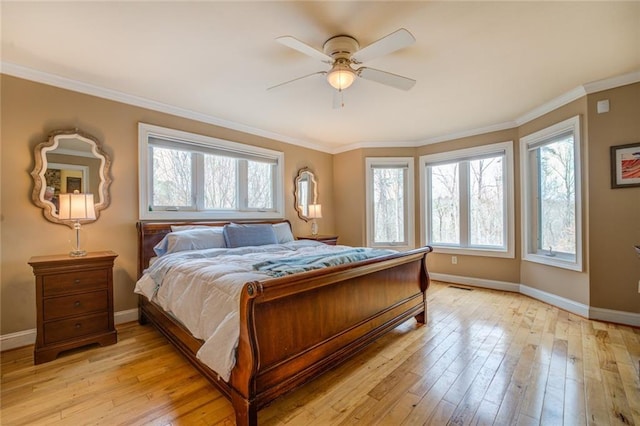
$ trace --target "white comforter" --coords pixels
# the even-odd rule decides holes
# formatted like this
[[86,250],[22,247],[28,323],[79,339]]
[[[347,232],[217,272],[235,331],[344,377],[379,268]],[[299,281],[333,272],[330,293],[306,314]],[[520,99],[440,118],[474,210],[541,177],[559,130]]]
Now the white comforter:
[[202,339],[204,343],[198,352],[197,357],[215,371],[223,380],[228,381],[235,362],[235,352],[239,337],[239,299],[243,284],[249,281],[262,280],[271,277],[265,272],[255,270],[254,265],[272,259],[288,259],[297,256],[308,256],[323,253],[333,253],[350,248],[345,246],[331,246],[309,240],[298,240],[290,243],[228,249],[212,249],[173,253],[157,258],[136,285],[135,292],[144,295],[158,304],[177,319],[197,338]]

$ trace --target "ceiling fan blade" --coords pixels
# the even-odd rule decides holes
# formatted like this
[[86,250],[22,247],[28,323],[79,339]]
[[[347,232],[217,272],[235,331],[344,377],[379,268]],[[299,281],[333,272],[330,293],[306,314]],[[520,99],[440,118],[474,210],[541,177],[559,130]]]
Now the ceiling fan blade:
[[412,79],[387,72],[375,69],[364,67],[362,67],[357,70],[357,74],[362,78],[380,83],[389,86],[403,90],[409,90],[415,85],[416,81]]
[[277,42],[300,52],[307,55],[320,60],[324,62],[330,63],[334,62],[332,58],[324,53],[291,36],[284,36],[276,38]]
[[328,73],[325,71],[320,71],[318,72],[317,72],[306,75],[290,80],[283,82],[273,86],[267,88],[267,90],[271,90],[294,82],[303,79],[320,74],[325,75]]
[[357,51],[352,57],[355,63],[363,63],[372,59],[386,55],[390,53],[408,46],[414,43],[415,39],[409,31],[403,28],[402,28],[380,39]]

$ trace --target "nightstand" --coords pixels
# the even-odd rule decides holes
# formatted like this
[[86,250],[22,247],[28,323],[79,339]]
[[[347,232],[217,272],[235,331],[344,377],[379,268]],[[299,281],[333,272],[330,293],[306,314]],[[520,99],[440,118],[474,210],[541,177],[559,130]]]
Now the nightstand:
[[67,255],[33,256],[28,263],[32,266],[36,282],[37,335],[34,353],[34,363],[38,364],[53,360],[63,351],[94,343],[104,346],[116,343],[118,338],[114,323],[113,292],[113,265],[117,254],[111,251],[89,252],[84,257],[71,257]]
[[338,236],[334,235],[307,235],[305,236],[298,236],[297,239],[300,240],[313,240],[321,242],[328,245],[335,245],[337,244]]

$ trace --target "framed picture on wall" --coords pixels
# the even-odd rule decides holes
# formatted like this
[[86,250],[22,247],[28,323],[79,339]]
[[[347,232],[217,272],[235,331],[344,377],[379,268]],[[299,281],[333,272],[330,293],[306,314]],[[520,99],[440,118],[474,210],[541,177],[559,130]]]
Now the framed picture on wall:
[[67,177],[67,192],[69,193],[73,193],[76,189],[78,192],[82,192],[82,179],[78,177]]
[[631,144],[613,146],[610,148],[611,162],[611,187],[615,188],[636,187],[640,186],[640,143],[633,143]]

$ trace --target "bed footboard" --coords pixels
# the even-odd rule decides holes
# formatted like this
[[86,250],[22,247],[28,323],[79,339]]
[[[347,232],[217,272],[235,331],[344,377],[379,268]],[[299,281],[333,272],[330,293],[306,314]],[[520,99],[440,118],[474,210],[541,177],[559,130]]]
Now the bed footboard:
[[[374,259],[245,284],[241,293],[240,310],[240,335],[235,365],[228,383],[221,380],[217,374],[197,359],[196,354],[203,342],[195,338],[176,320],[143,296],[139,297],[140,323],[151,323],[212,383],[232,402],[236,415],[236,425],[257,425],[258,410],[266,406],[282,395],[309,381],[347,359],[383,334],[412,317],[424,324],[427,318],[426,291],[430,283],[425,262],[431,247],[422,248]],[[170,231],[172,223],[139,222],[139,277],[153,255],[153,247]],[[211,226],[223,226],[226,222],[197,222]]]
[[360,262],[355,267],[347,265],[330,269],[330,272],[316,271],[260,282],[247,283],[242,293],[240,341],[237,354],[237,364],[232,373],[230,384],[238,396],[232,399],[239,424],[256,424],[258,411],[281,395],[292,390],[344,361],[380,336],[412,317],[422,324],[426,318],[426,292],[429,282],[426,266],[426,256],[432,249],[425,247],[411,252],[390,256],[382,261],[375,260]]

